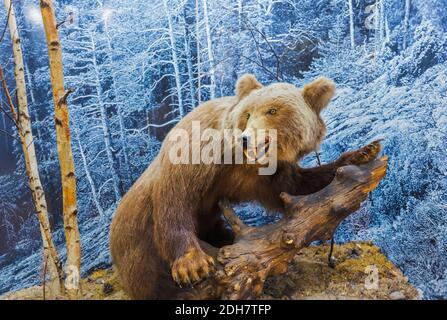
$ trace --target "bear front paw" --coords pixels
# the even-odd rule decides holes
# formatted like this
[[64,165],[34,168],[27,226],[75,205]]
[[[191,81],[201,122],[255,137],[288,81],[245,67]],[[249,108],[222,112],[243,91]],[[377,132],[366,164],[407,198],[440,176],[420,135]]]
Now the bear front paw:
[[200,248],[193,247],[188,249],[184,255],[174,261],[172,265],[171,271],[173,280],[180,286],[183,285],[189,285],[205,278],[209,276],[210,272],[214,270],[214,259],[210,256],[204,253]]
[[357,150],[350,152],[346,153],[341,157],[342,161],[341,160],[341,165],[359,165],[368,163],[376,159],[381,150],[380,140],[377,140]]

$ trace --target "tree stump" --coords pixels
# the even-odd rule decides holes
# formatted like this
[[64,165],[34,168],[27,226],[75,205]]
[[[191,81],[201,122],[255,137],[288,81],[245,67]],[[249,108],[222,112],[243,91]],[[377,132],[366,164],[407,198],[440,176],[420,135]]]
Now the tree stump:
[[287,273],[288,265],[301,248],[305,247],[317,240],[325,241],[331,238],[337,226],[348,216],[359,208],[361,203],[367,198],[369,192],[375,189],[386,173],[387,163],[387,157],[385,156],[364,165],[340,167],[337,171],[334,179],[328,186],[316,193],[304,196],[295,196],[284,193],[280,195],[285,207],[284,217],[276,223],[259,227],[251,227],[244,224],[235,213],[229,203],[224,200],[220,202],[220,206],[226,218],[237,235],[234,244],[218,249],[203,243],[204,250],[215,258],[217,262],[215,274],[193,287],[184,297],[198,299],[255,299],[262,293],[265,280],[269,276]]

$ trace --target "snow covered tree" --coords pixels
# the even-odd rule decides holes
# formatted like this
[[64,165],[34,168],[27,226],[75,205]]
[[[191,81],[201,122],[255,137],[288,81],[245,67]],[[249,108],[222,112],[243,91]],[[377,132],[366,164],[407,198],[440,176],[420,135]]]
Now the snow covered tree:
[[47,270],[50,278],[50,295],[53,299],[63,293],[63,276],[58,254],[54,245],[48,217],[47,204],[42,184],[40,178],[31,124],[31,118],[29,113],[26,89],[24,64],[20,38],[15,15],[15,11],[10,0],[5,0],[4,3],[8,13],[7,20],[11,38],[14,61],[14,73],[16,85],[17,103],[17,107],[12,99],[11,94],[7,86],[5,77],[1,65],[0,68],[0,80],[10,108],[10,116],[17,129],[21,144],[25,161],[25,166],[29,184],[38,220],[43,242],[44,254],[44,263],[48,266]]

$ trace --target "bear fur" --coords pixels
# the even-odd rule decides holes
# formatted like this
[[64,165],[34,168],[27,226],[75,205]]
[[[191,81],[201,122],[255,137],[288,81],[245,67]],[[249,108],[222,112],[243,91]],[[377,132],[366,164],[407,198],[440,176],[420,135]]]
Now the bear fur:
[[233,203],[255,201],[269,209],[278,212],[284,210],[278,194],[284,191],[290,194],[299,195],[314,193],[330,183],[338,167],[353,162],[353,153],[346,153],[335,162],[315,168],[306,169],[299,167],[298,162],[302,157],[318,148],[326,132],[326,127],[319,114],[328,104],[334,94],[335,86],[331,80],[322,77],[306,85],[301,89],[286,83],[276,83],[266,86],[261,85],[253,75],[248,74],[241,77],[236,84],[236,96],[225,97],[206,102],[194,109],[176,125],[174,129],[184,129],[190,136],[192,121],[200,121],[201,128],[211,128],[221,131],[227,128],[237,128],[244,132],[248,129],[277,129],[277,171],[272,175],[258,175],[258,164],[172,164],[168,155],[174,143],[169,140],[170,131],[155,159],[122,199],[112,221],[110,238],[111,254],[125,290],[132,299],[154,299],[175,298],[182,290],[179,285],[187,285],[208,276],[213,267],[213,259],[203,251],[200,242],[204,241],[218,247],[232,243],[233,235],[222,217],[217,202],[225,197]]

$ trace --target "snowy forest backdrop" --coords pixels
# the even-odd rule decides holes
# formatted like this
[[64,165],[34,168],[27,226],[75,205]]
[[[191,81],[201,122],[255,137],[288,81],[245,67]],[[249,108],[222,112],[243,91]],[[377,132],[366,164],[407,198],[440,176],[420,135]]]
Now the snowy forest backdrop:
[[[447,0],[145,0],[80,0],[55,2],[58,21],[66,21],[58,28],[62,43],[66,86],[75,90],[69,98],[72,138],[78,188],[78,203],[82,250],[82,270],[84,274],[96,267],[109,264],[108,226],[117,203],[154,157],[165,134],[182,117],[202,101],[233,93],[236,79],[245,72],[254,73],[262,83],[286,81],[300,86],[320,74],[333,78],[338,86],[337,97],[323,113],[329,130],[321,151],[323,163],[332,160],[345,150],[357,148],[377,138],[383,138],[384,152],[390,156],[388,175],[363,207],[339,228],[336,240],[369,239],[381,247],[387,256],[403,270],[413,284],[423,292],[425,298],[447,298],[447,83]],[[42,259],[41,239],[24,169],[23,156],[12,123],[4,113],[0,114],[0,293],[39,283],[41,279]],[[25,59],[26,84],[41,177],[46,194],[56,245],[64,257],[60,180],[47,52],[38,1],[18,0],[12,2],[16,11]],[[13,65],[10,38],[4,37],[0,44],[0,64],[4,67],[10,88],[14,88]],[[246,205],[239,209],[245,219],[254,224],[263,223],[270,219],[257,207]],[[5,25],[8,10],[0,6],[0,33]],[[6,109],[5,97],[0,90],[0,106]],[[316,165],[315,156],[305,160],[306,165]]]

